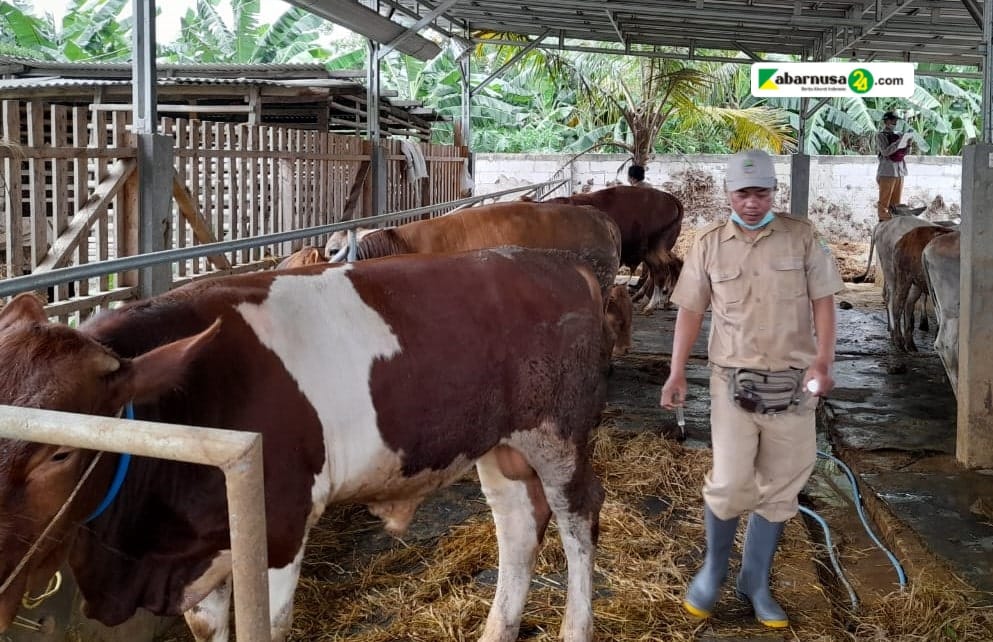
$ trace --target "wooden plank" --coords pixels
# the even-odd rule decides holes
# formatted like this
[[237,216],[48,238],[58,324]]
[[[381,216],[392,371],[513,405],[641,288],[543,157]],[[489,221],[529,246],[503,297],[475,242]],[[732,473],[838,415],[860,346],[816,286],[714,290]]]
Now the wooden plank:
[[[240,155],[234,160],[232,169],[235,175],[233,183],[235,194],[232,200],[232,227],[238,230],[238,238],[245,238],[249,235],[246,211],[247,195],[247,169],[244,156]],[[233,137],[232,146],[238,150],[243,150],[245,146],[245,127],[241,123],[233,127]],[[249,249],[243,249],[240,254],[239,265],[249,262]]]
[[[5,248],[6,262],[4,276],[22,275],[24,266],[22,216],[22,161],[14,155],[9,155],[4,160],[3,180],[5,188],[3,191],[5,204],[3,226],[6,231]],[[3,137],[22,148],[20,109],[20,104],[16,101],[6,100],[2,102]]]
[[[179,174],[174,171],[172,193],[182,217],[192,229],[194,237],[201,245],[216,242],[216,240],[211,232],[209,223],[198,211],[196,200],[183,183]],[[225,269],[230,268],[231,264],[223,254],[208,257],[209,261],[218,269]]]
[[364,189],[366,183],[370,175],[371,165],[371,161],[367,160],[360,164],[352,180],[349,194],[342,209],[342,221],[348,221],[353,220],[353,214],[356,207],[363,197]]
[[85,204],[76,214],[68,225],[64,233],[60,235],[53,245],[52,250],[37,267],[35,271],[46,271],[63,267],[69,264],[72,254],[79,246],[80,242],[86,239],[90,228],[99,217],[106,215],[106,210],[111,200],[116,197],[127,180],[133,176],[137,166],[136,161],[132,159],[124,159],[116,162],[111,168],[104,180],[98,185]]
[[62,302],[45,306],[46,315],[50,317],[59,316],[67,316],[78,312],[82,318],[88,318],[96,307],[105,307],[112,302],[136,299],[138,295],[137,287],[121,287],[93,295],[78,296],[69,301]]
[[[212,181],[207,179],[211,175],[211,161],[202,154],[209,141],[209,131],[205,123],[201,121],[192,121],[194,125],[190,147],[195,153],[197,162],[194,166],[194,171],[191,187],[191,193],[201,205],[201,214],[210,226],[212,219]],[[192,262],[192,272],[196,274],[202,272],[202,260],[197,259]],[[202,179],[202,196],[200,193],[201,181]]]
[[[48,251],[49,237],[46,196],[46,161],[40,158],[29,158],[28,163],[29,197],[29,207],[30,225],[32,234],[30,264],[33,268],[39,265]],[[39,101],[30,101],[25,105],[27,121],[28,147],[37,149],[44,146],[44,127],[45,123],[44,104]]]
[[[24,147],[17,154],[26,158],[51,159],[62,159],[69,160],[102,157],[112,159],[130,157],[137,158],[137,150],[109,148],[105,149],[89,149],[84,145],[80,147],[66,147],[62,146],[35,148]],[[8,150],[0,147],[0,158],[5,158],[12,153]]]
[[[207,173],[207,181],[214,186],[212,210],[214,218],[213,222],[216,239],[225,240],[225,225],[224,188],[226,180],[224,159],[218,157],[213,171]],[[214,123],[211,130],[212,134],[212,143],[208,148],[219,148],[224,146],[224,138],[223,127],[221,123]]]
[[[141,213],[138,203],[138,173],[134,172],[124,183],[124,188],[118,192],[118,196],[114,200],[115,224],[118,238],[117,257],[136,256],[141,253],[138,238],[139,231],[141,227]],[[114,127],[114,140],[117,145],[125,144],[136,145],[138,141],[135,137],[125,134],[117,128],[123,124],[123,119],[115,118]],[[138,269],[120,273],[120,280],[116,285],[134,286],[138,285]],[[107,220],[108,216],[103,216],[99,220]],[[104,290],[110,290],[108,285]]]
[[[92,132],[89,147],[99,149],[107,148],[107,128],[108,117],[107,113],[100,112],[95,114],[92,120]],[[92,257],[99,261],[101,256],[106,254],[109,243],[108,229],[106,224],[98,224],[94,229],[95,233],[96,255]],[[99,184],[106,177],[109,165],[107,157],[97,157],[94,175],[95,184]],[[109,276],[99,276],[98,290],[107,290],[109,286]]]
[[[52,164],[52,197],[51,201],[53,236],[57,240],[68,225],[69,192],[68,187],[68,162],[64,159],[53,159]],[[68,138],[68,109],[60,104],[50,106],[51,142],[58,145],[66,145]],[[68,286],[63,284],[55,288],[56,300],[62,301],[68,299]],[[59,318],[60,322],[67,323],[69,318]]]
[[[280,223],[281,231],[294,230],[294,184],[293,180],[294,168],[292,160],[288,158],[278,158],[278,164],[279,174],[278,179]],[[290,143],[288,130],[281,128],[277,132],[277,143],[281,151],[286,149]],[[284,242],[279,254],[283,255],[288,254],[292,251],[290,242]]]
[[[178,214],[174,223],[175,248],[185,248],[187,244],[187,227],[184,223],[185,218],[178,198],[175,197],[175,183],[178,182],[184,186],[189,177],[189,169],[190,161],[189,157],[175,158],[175,167],[173,181],[173,194],[176,201]],[[179,117],[173,122],[174,137],[176,142],[174,148],[180,148],[188,145],[188,120]],[[189,266],[189,260],[176,261],[176,276],[180,278],[186,276]],[[193,200],[192,194],[189,199]]]
[[[263,157],[262,153],[258,151],[247,151],[240,152],[235,150],[217,149],[205,149],[200,151],[200,155],[206,156],[212,158],[228,158],[240,156],[259,158]],[[319,159],[321,154],[305,154],[288,146],[285,150],[272,152],[277,158],[296,159]],[[340,160],[351,161],[362,161],[368,156],[360,153],[354,153],[342,156]],[[190,156],[194,154],[189,150],[176,149],[176,156]],[[284,131],[285,133],[303,131],[298,129],[288,130],[284,128],[275,128],[279,131]]]
[[[251,159],[246,162],[248,173],[246,178],[248,187],[247,195],[247,206],[245,214],[248,218],[249,229],[248,234],[253,237],[258,236],[264,233],[261,224],[261,209],[259,199],[260,186],[258,180],[260,160]],[[259,145],[259,128],[256,124],[246,125],[246,150],[257,150]],[[261,259],[263,252],[263,248],[252,248],[250,257],[252,261]]]
[[[86,157],[74,157],[73,162],[73,171],[72,175],[73,187],[73,217],[84,206],[88,197],[88,163]],[[72,108],[72,144],[79,148],[86,148],[88,143],[87,136],[88,114],[84,107],[78,106]],[[79,244],[76,261],[77,265],[82,265],[89,262],[89,236],[87,242]],[[89,297],[89,279],[81,279],[76,286],[76,297]],[[80,322],[86,319],[92,314],[92,307],[79,309]]]

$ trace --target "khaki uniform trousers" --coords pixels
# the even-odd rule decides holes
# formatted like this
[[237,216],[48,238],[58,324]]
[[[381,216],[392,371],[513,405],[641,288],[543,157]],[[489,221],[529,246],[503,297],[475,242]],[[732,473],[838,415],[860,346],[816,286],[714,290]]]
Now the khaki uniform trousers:
[[902,195],[903,177],[896,177],[880,176],[876,178],[879,189],[879,196],[877,214],[880,221],[890,220],[892,216],[889,210],[889,206],[899,204],[901,201]]
[[713,467],[705,478],[703,493],[706,504],[717,517],[723,520],[734,518],[745,512],[754,511],[770,522],[785,522],[798,512],[798,496],[813,470],[816,458],[815,397],[804,396],[804,401],[784,413],[765,415],[746,412],[735,404],[729,389],[730,370],[714,366],[710,381],[711,403],[711,428],[713,451]]

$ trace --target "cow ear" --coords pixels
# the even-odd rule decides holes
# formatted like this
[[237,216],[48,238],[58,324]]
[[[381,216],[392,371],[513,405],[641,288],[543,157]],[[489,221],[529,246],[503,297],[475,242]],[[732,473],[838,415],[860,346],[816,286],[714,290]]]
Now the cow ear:
[[0,333],[17,324],[33,322],[45,323],[49,320],[45,314],[42,301],[33,293],[22,293],[13,298],[0,312]]
[[131,363],[130,397],[134,402],[150,401],[169,391],[181,386],[189,365],[197,359],[220,331],[221,320],[219,317],[210,327],[200,333],[159,347],[133,359]]

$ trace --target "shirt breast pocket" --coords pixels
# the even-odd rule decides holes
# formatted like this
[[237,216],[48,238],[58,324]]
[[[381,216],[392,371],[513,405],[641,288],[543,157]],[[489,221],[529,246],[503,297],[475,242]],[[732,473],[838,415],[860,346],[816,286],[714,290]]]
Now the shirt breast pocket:
[[802,257],[784,257],[773,261],[772,265],[775,282],[774,289],[780,299],[793,299],[807,294],[807,285],[804,261]]
[[745,295],[745,288],[741,274],[741,267],[732,267],[727,269],[718,269],[710,274],[711,283],[714,296],[714,302],[717,303],[730,306],[741,305]]

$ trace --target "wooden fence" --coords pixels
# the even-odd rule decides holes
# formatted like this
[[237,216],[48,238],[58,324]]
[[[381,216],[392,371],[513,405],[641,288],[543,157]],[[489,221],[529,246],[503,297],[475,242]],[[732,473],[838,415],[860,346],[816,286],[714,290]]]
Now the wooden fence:
[[[131,113],[10,100],[0,102],[0,137],[11,145],[0,145],[0,276],[5,277],[136,254],[138,229],[136,145],[129,129]],[[360,138],[292,128],[163,118],[160,132],[174,138],[173,209],[166,246],[177,247],[237,239],[358,218],[369,212],[371,143]],[[413,164],[407,160],[400,140],[386,140],[386,211],[395,211],[458,199],[466,148],[421,143],[418,147],[424,161],[428,177],[410,180]],[[96,308],[136,296],[136,276],[134,271],[61,285],[48,291],[50,313],[65,320],[85,318]],[[267,268],[292,248],[285,244],[235,251],[219,256],[178,262],[173,271],[175,283],[216,274]]]

